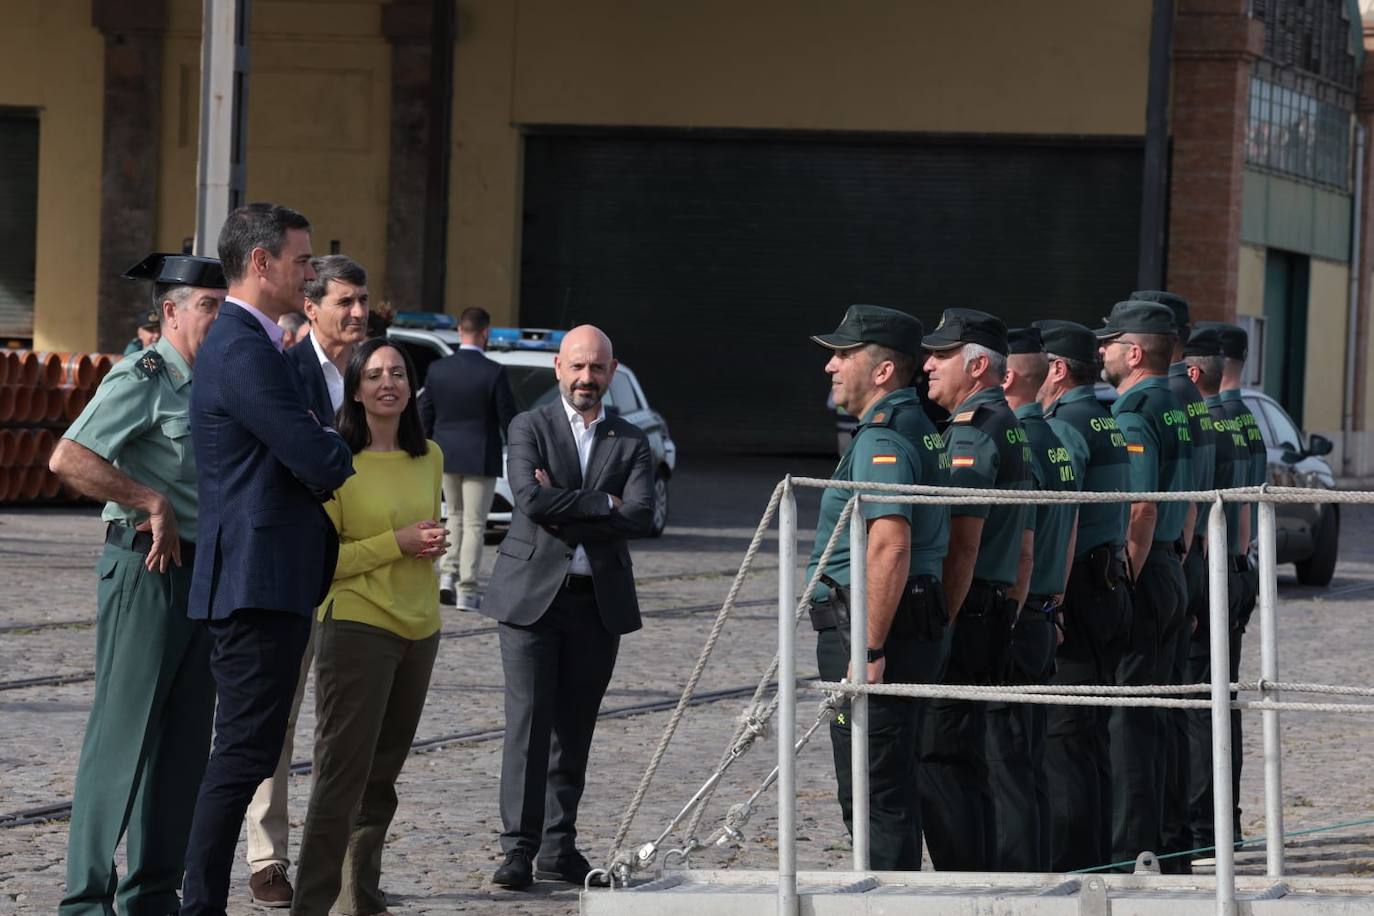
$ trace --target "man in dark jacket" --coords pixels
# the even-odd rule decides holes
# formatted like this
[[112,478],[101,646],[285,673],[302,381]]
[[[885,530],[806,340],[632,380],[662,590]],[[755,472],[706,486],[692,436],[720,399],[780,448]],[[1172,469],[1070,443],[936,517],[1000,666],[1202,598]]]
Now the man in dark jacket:
[[461,313],[459,327],[462,344],[457,352],[431,364],[418,404],[426,435],[440,445],[444,456],[443,494],[447,508],[447,536],[452,548],[442,559],[440,601],[464,610],[478,610],[480,603],[477,580],[487,516],[491,506],[497,478],[502,474],[502,442],[515,411],[514,398],[504,367],[485,356],[491,318],[483,308],[470,308]]

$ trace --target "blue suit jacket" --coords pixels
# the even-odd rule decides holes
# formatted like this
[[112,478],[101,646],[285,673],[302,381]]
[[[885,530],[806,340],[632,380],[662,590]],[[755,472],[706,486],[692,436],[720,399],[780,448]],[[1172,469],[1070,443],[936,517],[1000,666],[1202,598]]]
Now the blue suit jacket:
[[460,350],[431,364],[417,403],[426,435],[437,443],[443,452],[445,473],[492,477],[502,474],[501,453],[502,441],[516,412],[512,389],[504,367],[475,350]]
[[321,366],[312,340],[308,338],[296,344],[286,351],[286,355],[293,365],[299,375],[308,406],[315,414],[320,423],[326,426],[335,426],[335,413]]
[[307,615],[322,601],[331,582],[338,552],[337,535],[320,503],[352,473],[352,455],[344,441],[312,420],[295,370],[250,312],[226,302],[198,352],[189,413],[197,462],[200,523],[187,615],[194,619],[225,619],[241,608],[268,610]]

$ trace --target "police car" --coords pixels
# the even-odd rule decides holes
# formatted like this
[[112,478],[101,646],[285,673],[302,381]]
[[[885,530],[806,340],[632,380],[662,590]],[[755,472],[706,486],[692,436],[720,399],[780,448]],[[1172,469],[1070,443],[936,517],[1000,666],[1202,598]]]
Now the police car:
[[[1333,443],[1321,434],[1304,435],[1279,403],[1263,391],[1243,387],[1241,394],[1247,407],[1254,416],[1264,439],[1268,458],[1268,483],[1278,486],[1335,489],[1334,473],[1323,457],[1332,451]],[[1294,564],[1299,584],[1325,587],[1331,582],[1337,560],[1340,522],[1339,506],[1334,504],[1280,504],[1275,505],[1277,562]],[[1116,390],[1100,382],[1097,387],[1098,400],[1109,406],[1116,398]]]
[[[546,329],[492,327],[486,356],[506,367],[518,412],[538,407],[560,397],[552,363],[565,331]],[[669,507],[669,483],[676,465],[677,451],[664,418],[650,407],[634,371],[621,362],[603,402],[609,413],[617,413],[646,432],[655,466],[653,536],[661,536],[666,526]],[[461,345],[455,318],[447,314],[398,312],[387,332],[388,339],[402,347],[413,360],[422,388],[431,362],[454,353]],[[503,473],[498,482],[487,526],[510,524],[513,503],[510,486],[504,475],[505,452],[503,447]]]

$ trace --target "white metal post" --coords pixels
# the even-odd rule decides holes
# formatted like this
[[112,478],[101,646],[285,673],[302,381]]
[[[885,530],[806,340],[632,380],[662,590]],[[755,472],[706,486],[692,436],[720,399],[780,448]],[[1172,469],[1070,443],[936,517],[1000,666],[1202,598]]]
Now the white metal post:
[[[855,871],[867,871],[869,867],[870,790],[869,785],[869,696],[858,693],[851,698],[851,758],[853,867]],[[866,684],[867,654],[867,604],[866,571],[867,533],[866,521],[861,510],[862,496],[857,496],[850,522],[850,679],[853,684]]]
[[795,655],[796,600],[795,587],[797,540],[797,515],[795,493],[789,475],[785,480],[779,510],[778,685],[777,737],[778,749],[778,877],[777,908],[778,916],[797,916],[799,905],[796,882],[795,813],[795,752],[796,690]]
[[[1258,507],[1259,590],[1258,605],[1260,619],[1261,677],[1264,682],[1273,683],[1278,681],[1276,552],[1276,537],[1275,508],[1273,503],[1260,501]],[[1279,878],[1284,873],[1282,763],[1279,727],[1279,711],[1263,710],[1262,717],[1265,789],[1267,875]],[[1278,692],[1266,687],[1261,692],[1261,700],[1278,700]]]
[[248,66],[248,26],[251,0],[204,0],[202,14],[202,52],[195,254],[217,256],[217,241],[220,230],[230,210],[239,204],[245,185],[245,133]]
[[1229,606],[1227,564],[1228,560],[1226,526],[1223,504],[1218,496],[1209,516],[1207,539],[1208,546],[1210,655],[1211,669],[1211,708],[1216,892],[1216,911],[1219,916],[1236,916],[1234,858],[1233,807],[1231,776],[1230,688],[1229,673]]

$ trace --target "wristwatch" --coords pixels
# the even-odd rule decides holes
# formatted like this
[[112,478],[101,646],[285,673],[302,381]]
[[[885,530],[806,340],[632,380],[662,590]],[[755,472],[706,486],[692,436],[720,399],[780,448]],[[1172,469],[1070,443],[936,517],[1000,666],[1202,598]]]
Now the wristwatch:
[[866,662],[873,663],[885,657],[885,649],[882,647],[875,648],[869,647],[866,650]]

